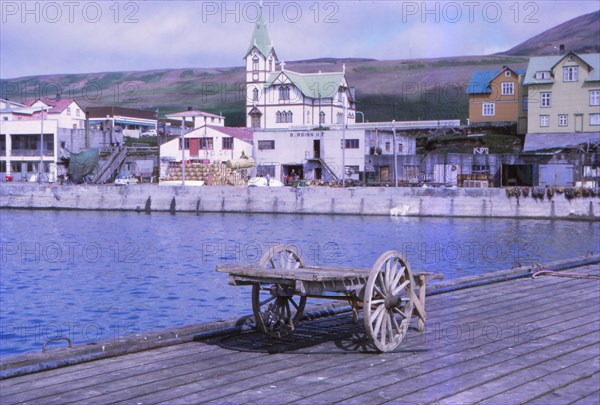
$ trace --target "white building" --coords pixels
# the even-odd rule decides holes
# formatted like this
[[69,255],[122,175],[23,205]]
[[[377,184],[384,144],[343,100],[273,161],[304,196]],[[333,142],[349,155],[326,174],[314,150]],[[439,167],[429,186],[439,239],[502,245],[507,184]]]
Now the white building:
[[206,112],[197,110],[188,109],[187,111],[179,112],[171,114],[167,114],[166,118],[171,120],[180,121],[183,119],[187,123],[192,123],[194,129],[209,125],[212,126],[219,126],[223,127],[225,122],[225,117],[223,116]]
[[[394,149],[393,128],[390,123],[375,123],[349,126],[345,130],[341,127],[328,130],[270,130],[254,132],[254,157],[256,161],[257,173],[264,175],[268,174],[273,178],[283,181],[293,172],[301,178],[309,180],[338,181],[344,179],[363,180],[365,172],[374,170],[369,165],[369,156],[374,154],[383,155],[393,155],[395,150],[397,155],[416,155],[416,138],[396,133],[396,149]],[[345,166],[345,173],[341,170]]]
[[85,118],[85,113],[81,106],[74,100],[56,98],[58,100],[38,100],[28,105],[20,104],[5,100],[0,100],[1,119],[0,124],[0,172],[1,180],[28,181],[36,178],[40,172],[40,163],[43,162],[43,181],[53,181],[57,179],[61,145],[70,146],[83,140],[75,137],[84,138]]
[[[215,162],[224,162],[228,160],[239,158],[243,154],[248,157],[252,157],[252,130],[245,128],[239,128],[207,125],[196,129],[191,132],[185,134],[183,157],[186,161],[210,163]],[[161,159],[181,162],[182,158],[181,138],[177,137],[161,145],[160,150]]]
[[325,73],[320,72],[308,74],[285,70],[285,63],[281,62],[279,71],[276,71],[277,55],[268,34],[266,26],[261,16],[257,22],[245,57],[246,71],[246,110],[247,128],[280,129],[306,125],[321,127],[345,123],[351,124],[355,122],[355,100],[345,76],[345,66],[341,72]]

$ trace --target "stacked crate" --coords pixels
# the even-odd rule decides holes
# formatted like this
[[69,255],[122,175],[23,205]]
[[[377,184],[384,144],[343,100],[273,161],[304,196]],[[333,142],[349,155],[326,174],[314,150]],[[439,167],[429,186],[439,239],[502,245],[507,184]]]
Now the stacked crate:
[[[245,186],[246,182],[243,175],[238,171],[234,171],[228,168],[224,164],[218,163],[203,164],[201,163],[191,163],[186,165],[186,180],[193,181],[204,181],[205,185],[224,186]],[[182,166],[179,164],[175,164],[170,167],[168,176],[164,179],[167,181],[182,181]]]

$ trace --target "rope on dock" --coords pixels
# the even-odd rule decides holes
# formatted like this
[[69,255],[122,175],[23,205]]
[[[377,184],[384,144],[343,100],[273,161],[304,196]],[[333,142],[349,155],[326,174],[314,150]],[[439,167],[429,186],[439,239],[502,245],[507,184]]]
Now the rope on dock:
[[572,278],[579,279],[585,279],[600,280],[600,275],[593,274],[589,273],[572,273],[556,270],[548,270],[543,268],[538,262],[533,265],[539,269],[539,270],[532,275],[532,278],[536,278],[537,276],[546,275],[558,277]]

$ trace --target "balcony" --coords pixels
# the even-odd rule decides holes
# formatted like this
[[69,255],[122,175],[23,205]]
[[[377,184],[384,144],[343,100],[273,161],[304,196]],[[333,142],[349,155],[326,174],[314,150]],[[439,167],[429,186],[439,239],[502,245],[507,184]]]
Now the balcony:
[[[11,152],[11,156],[16,157],[21,157],[40,156],[41,154],[41,150],[39,149],[12,149]],[[54,150],[52,149],[44,149],[44,156],[48,156],[50,157],[54,156]],[[7,154],[5,153],[2,155],[4,156]]]

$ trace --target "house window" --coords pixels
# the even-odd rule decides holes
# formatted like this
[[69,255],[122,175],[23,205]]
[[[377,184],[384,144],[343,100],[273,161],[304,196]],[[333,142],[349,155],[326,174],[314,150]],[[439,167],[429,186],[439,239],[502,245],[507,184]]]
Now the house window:
[[254,88],[253,91],[253,101],[258,101],[259,99],[259,90],[256,88]]
[[211,137],[209,138],[200,138],[200,142],[199,147],[200,150],[212,150],[214,149],[213,142],[213,138]]
[[293,113],[290,111],[288,111],[286,117],[287,117],[287,121],[285,122],[289,123],[292,123],[293,121]]
[[548,127],[549,125],[549,115],[540,115],[540,127]]
[[76,116],[79,117],[81,112],[81,110],[80,109],[76,109]]
[[538,71],[537,73],[536,71],[535,77],[536,79],[540,79],[545,80],[550,79],[551,75],[550,76],[550,71]]
[[337,112],[336,119],[336,123],[339,124],[343,124],[343,115],[345,115],[341,112],[339,112],[338,114]]
[[[190,140],[191,139],[187,138],[185,140],[185,149],[188,150],[190,149]],[[181,139],[179,139],[179,150],[183,149],[181,147]]]
[[340,91],[338,93],[338,102],[342,103],[343,101],[343,93],[344,92]]
[[514,83],[512,82],[503,82],[502,85],[501,94],[504,95],[514,95]]
[[282,113],[278,111],[277,113],[276,111],[276,123],[280,123],[283,122],[282,119]]
[[324,124],[325,122],[325,112],[321,111],[319,114],[319,122],[320,124]]
[[505,77],[509,77],[511,76],[511,72],[508,70],[506,70],[505,73]]
[[600,126],[600,113],[594,113],[590,114],[590,125],[593,126]]
[[70,116],[71,114],[71,108],[69,107],[67,107],[67,115]]
[[259,69],[259,61],[258,57],[255,56],[252,60],[253,64],[253,66],[252,70],[254,71],[258,71]]
[[566,114],[559,114],[558,117],[558,125],[562,127],[568,126],[568,115]]
[[386,142],[385,145],[385,150],[386,152],[390,152],[391,150],[391,142]]
[[274,150],[275,148],[275,141],[273,140],[259,140],[257,144],[259,150]]
[[398,153],[402,153],[403,151],[403,145],[404,144],[400,143],[398,145]]
[[223,138],[222,139],[222,149],[227,150],[232,150],[233,148],[233,137],[225,137]]
[[279,88],[279,99],[282,100],[290,100],[290,90],[288,86],[283,86]]
[[540,107],[550,107],[551,105],[551,93],[549,92],[543,92],[541,93],[540,94]]
[[589,92],[590,96],[590,106],[599,106],[600,104],[600,90],[592,90]]
[[528,110],[528,98],[529,97],[525,96],[523,98],[523,110],[526,111]]
[[472,167],[471,174],[490,174],[490,165],[483,165],[473,164]]
[[564,67],[563,68],[563,81],[566,82],[574,82],[578,81],[578,66],[566,66]]
[[495,114],[495,104],[493,103],[484,103],[482,106],[482,115],[485,116],[494,116]]
[[269,67],[272,72],[274,69],[273,60],[272,56],[270,59],[269,57]]
[[[345,148],[348,149],[359,149],[359,139],[346,139],[345,142]],[[342,145],[344,145],[344,140],[342,140]]]
[[257,174],[260,176],[265,176],[269,175],[271,179],[275,177],[275,166],[273,165],[258,165],[257,168]]

